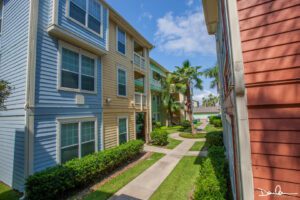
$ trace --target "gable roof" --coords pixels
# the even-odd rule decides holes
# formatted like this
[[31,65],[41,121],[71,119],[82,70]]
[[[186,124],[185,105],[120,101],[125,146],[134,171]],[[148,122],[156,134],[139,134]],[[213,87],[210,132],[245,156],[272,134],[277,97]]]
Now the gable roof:
[[194,114],[209,113],[220,113],[221,110],[220,107],[216,106],[214,107],[202,107],[194,108],[193,111]]

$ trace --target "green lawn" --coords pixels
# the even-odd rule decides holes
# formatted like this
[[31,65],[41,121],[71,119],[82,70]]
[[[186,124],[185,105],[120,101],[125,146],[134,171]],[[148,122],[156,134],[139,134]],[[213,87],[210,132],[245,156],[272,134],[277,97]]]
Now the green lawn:
[[223,129],[221,128],[217,128],[210,124],[208,124],[205,128],[204,130],[207,132],[220,131]]
[[158,153],[153,153],[150,158],[149,158],[138,163],[138,164],[124,172],[110,180],[103,185],[96,191],[91,193],[84,198],[84,199],[89,200],[103,200],[107,199],[132,180],[152,165],[157,161],[164,156],[164,154]]
[[9,187],[0,182],[0,200],[17,200],[22,196],[19,193],[13,190]]
[[190,151],[201,151],[203,148],[205,144],[205,142],[203,141],[198,141],[194,143],[194,144],[190,149]]
[[169,134],[175,133],[180,131],[179,130],[183,127],[179,126],[174,126],[168,127],[165,126],[161,127],[161,129],[166,130],[168,133]]
[[187,132],[183,132],[179,134],[181,137],[190,139],[201,138],[205,138],[206,134],[204,133],[200,133],[192,134]]
[[150,199],[153,200],[185,200],[189,199],[192,194],[193,187],[197,178],[199,174],[199,167],[201,162],[201,158],[199,157],[198,157],[187,156],[183,157],[175,168],[171,173],[165,180],[151,197]]
[[169,142],[166,146],[167,149],[173,149],[182,142],[182,141],[174,139],[169,137],[168,139],[168,143]]

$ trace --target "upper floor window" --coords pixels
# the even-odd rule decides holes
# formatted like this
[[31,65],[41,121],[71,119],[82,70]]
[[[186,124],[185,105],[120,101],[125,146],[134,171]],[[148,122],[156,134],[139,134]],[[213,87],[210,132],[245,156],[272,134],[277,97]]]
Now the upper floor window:
[[121,96],[127,96],[127,82],[126,78],[127,80],[126,70],[120,69],[119,67],[118,72],[118,95]]
[[86,120],[69,120],[63,120],[60,124],[60,163],[64,163],[75,158],[80,158],[95,152],[96,148],[96,132],[95,123],[96,119]]
[[0,0],[0,34],[2,32],[2,28],[3,14],[3,2],[4,1]]
[[126,51],[126,33],[118,27],[117,28],[117,48],[118,52],[119,52],[125,55]]
[[101,34],[101,7],[100,3],[96,0],[69,0],[69,17],[70,17],[86,27],[94,32],[98,34]]
[[152,78],[157,81],[160,81],[161,79],[161,75],[155,71],[152,71]]
[[61,67],[60,86],[65,89],[69,89],[77,91],[81,91],[96,92],[96,61],[95,57],[93,57],[82,52],[78,49],[74,48],[70,49],[71,48],[62,47],[61,54]]

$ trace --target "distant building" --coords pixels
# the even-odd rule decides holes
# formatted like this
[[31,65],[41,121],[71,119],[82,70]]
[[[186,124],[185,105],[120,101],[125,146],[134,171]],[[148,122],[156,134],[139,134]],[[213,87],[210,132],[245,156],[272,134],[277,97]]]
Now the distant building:
[[202,107],[197,107],[193,109],[193,119],[196,120],[200,121],[201,120],[208,120],[210,116],[213,116],[220,115],[221,112],[220,107],[204,107],[200,106]]
[[193,108],[197,108],[201,106],[200,105],[199,101],[193,100]]

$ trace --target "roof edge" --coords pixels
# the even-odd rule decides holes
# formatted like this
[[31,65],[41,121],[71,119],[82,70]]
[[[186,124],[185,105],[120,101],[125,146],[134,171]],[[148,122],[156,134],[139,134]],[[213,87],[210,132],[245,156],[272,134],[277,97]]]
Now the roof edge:
[[218,17],[218,1],[216,0],[202,0],[203,9],[204,13],[205,20],[208,33],[208,34],[212,35],[216,33],[217,29]]
[[132,35],[137,37],[138,39],[137,41],[141,43],[143,45],[150,49],[153,49],[154,47],[154,45],[150,42],[140,33],[120,14],[113,8],[104,0],[100,0],[103,4],[104,6],[108,8],[110,12],[109,14],[109,18],[110,18],[116,22],[117,24],[121,24],[124,29]]
[[159,63],[157,61],[150,57],[150,63],[152,63],[156,65],[157,67],[161,68],[164,72],[169,73],[170,73],[170,71],[164,67]]

